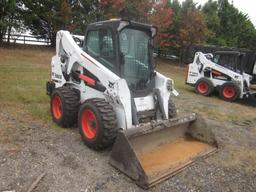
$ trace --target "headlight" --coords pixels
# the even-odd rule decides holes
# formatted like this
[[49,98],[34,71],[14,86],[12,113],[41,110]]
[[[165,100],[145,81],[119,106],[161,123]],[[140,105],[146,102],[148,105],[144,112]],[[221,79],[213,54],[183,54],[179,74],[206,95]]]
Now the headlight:
[[167,88],[168,91],[172,91],[173,89],[173,85],[174,87],[173,82],[173,80],[168,79],[166,84]]

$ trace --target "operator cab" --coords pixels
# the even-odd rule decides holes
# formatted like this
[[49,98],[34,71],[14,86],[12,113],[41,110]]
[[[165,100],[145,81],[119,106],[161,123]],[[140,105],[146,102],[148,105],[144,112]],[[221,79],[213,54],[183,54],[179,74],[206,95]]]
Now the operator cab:
[[215,63],[233,71],[237,73],[243,74],[242,73],[244,72],[243,65],[244,53],[243,53],[236,51],[217,51],[214,53],[213,62]]
[[157,29],[151,25],[144,24],[132,21],[126,21],[119,19],[111,20],[93,23],[87,26],[86,30],[84,43],[83,47],[84,51],[94,58],[107,68],[126,80],[129,87],[134,95],[146,95],[152,91],[154,75],[153,58],[153,39],[156,35]]

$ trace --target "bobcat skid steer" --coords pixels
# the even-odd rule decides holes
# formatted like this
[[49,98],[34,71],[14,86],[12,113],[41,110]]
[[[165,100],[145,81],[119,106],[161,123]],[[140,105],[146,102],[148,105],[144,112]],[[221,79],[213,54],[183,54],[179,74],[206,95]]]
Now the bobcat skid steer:
[[197,92],[200,94],[207,96],[211,95],[216,89],[219,93],[220,98],[229,101],[234,101],[239,98],[242,99],[242,98],[256,95],[256,91],[254,89],[252,85],[254,83],[254,78],[256,74],[256,64],[253,70],[252,75],[245,73],[243,65],[244,63],[244,54],[240,52],[234,51],[217,51],[214,55],[210,54],[204,54],[201,52],[196,52],[193,63],[188,65],[188,71],[186,79],[186,83],[190,85],[195,87]]
[[85,37],[73,36],[67,31],[58,31],[57,36],[56,55],[52,58],[51,69],[51,79],[47,84],[47,92],[51,99],[51,110],[53,121],[63,127],[69,127],[77,122],[84,144],[93,149],[98,150],[105,148],[113,144],[110,159],[110,164],[133,179],[140,187],[147,188],[175,174],[200,157],[204,156],[216,151],[217,143],[214,136],[202,119],[194,114],[177,117],[176,109],[172,99],[171,94],[177,95],[174,86],[173,80],[166,77],[154,70],[153,57],[153,40],[156,35],[157,29],[150,25],[118,19],[93,23],[87,26]]

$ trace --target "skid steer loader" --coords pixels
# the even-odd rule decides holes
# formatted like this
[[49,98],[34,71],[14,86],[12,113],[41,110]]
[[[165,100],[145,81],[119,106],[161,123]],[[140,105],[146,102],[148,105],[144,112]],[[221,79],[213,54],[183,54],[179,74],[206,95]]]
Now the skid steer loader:
[[51,98],[51,110],[53,121],[63,127],[68,127],[77,122],[84,145],[97,150],[105,148],[113,144],[110,160],[110,164],[132,178],[140,187],[147,188],[175,174],[200,157],[204,156],[216,151],[217,143],[213,134],[202,119],[195,114],[185,115],[181,117],[177,117],[176,107],[172,100],[171,94],[178,95],[172,80],[155,71],[153,61],[153,40],[158,30],[153,26],[136,22],[117,19],[93,23],[87,26],[85,37],[79,36],[73,36],[67,31],[58,31],[57,36],[56,55],[52,58],[51,69],[51,79],[47,84],[47,93]]
[[201,52],[196,52],[193,63],[188,65],[188,71],[186,79],[186,83],[190,85],[195,87],[197,92],[200,94],[207,96],[211,95],[216,89],[219,93],[220,98],[229,101],[234,101],[239,98],[241,99],[245,97],[254,96],[256,95],[256,91],[251,84],[256,84],[254,79],[256,74],[256,63],[253,70],[252,75],[250,75],[244,72],[243,63],[244,65],[244,54],[240,52],[236,51],[217,51],[213,56],[210,52],[209,54],[204,54]]

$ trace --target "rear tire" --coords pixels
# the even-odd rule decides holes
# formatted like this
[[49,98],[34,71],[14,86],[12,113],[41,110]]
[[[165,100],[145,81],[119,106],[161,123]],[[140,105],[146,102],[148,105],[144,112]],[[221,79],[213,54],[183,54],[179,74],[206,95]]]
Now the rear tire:
[[51,96],[51,112],[53,121],[62,127],[68,127],[74,125],[77,119],[77,116],[79,104],[79,96],[76,91],[66,87],[62,87],[60,88],[54,89]]
[[206,96],[207,96],[211,95],[214,89],[214,86],[212,82],[210,82],[212,81],[206,78],[202,78],[198,80],[195,86],[196,87],[196,91],[200,94]]
[[93,149],[98,150],[106,148],[113,144],[116,138],[118,131],[116,114],[115,113],[112,106],[106,101],[103,99],[91,99],[85,102],[80,108],[78,118],[78,124],[81,136],[84,144]]
[[219,94],[220,98],[224,99],[222,100],[230,101],[234,101],[240,96],[241,92],[239,87],[236,83],[232,82],[227,82],[225,83],[221,86],[219,90]]
[[168,113],[169,119],[177,117],[177,110],[175,105],[172,99],[170,98],[169,97],[168,106]]

